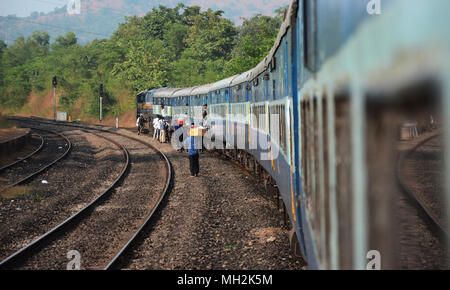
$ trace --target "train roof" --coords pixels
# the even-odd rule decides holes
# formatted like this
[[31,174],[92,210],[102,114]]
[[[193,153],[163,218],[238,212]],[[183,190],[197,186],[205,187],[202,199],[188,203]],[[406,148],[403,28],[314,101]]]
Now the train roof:
[[146,95],[148,92],[148,90],[145,90],[141,92],[137,94],[136,93],[136,97],[143,95]]
[[[297,1],[293,1],[289,7],[286,14],[285,19],[281,26],[275,42],[268,55],[254,68],[239,75],[233,79],[229,84],[229,86],[234,86],[246,82],[253,80],[267,69],[269,65],[272,60],[275,53],[280,45],[281,40],[286,33],[291,24],[292,16],[298,4]],[[217,87],[213,90],[218,89]]]
[[166,87],[162,87],[164,88],[156,88],[149,90],[148,91],[148,95],[152,96],[153,98],[155,94],[155,93],[162,90],[169,89]]
[[235,86],[242,83],[250,80],[251,73],[253,69],[239,75],[231,81],[230,86],[231,87]]
[[211,90],[211,88],[212,84],[207,84],[199,86],[198,86],[193,89],[191,93],[191,95],[197,95],[208,94]]
[[191,96],[191,92],[197,87],[187,87],[185,88],[181,88],[180,90],[174,91],[172,95],[170,96],[173,98],[188,96]]
[[173,88],[165,88],[154,90],[154,97],[176,97],[206,94],[212,91],[214,91],[228,87],[234,86],[254,79],[266,70],[271,62],[280,44],[282,39],[291,25],[292,16],[297,12],[298,4],[298,0],[291,1],[291,3],[286,13],[285,18],[280,28],[275,42],[268,55],[254,68],[241,74],[235,75],[211,84],[207,84],[195,87]]
[[261,61],[252,71],[251,74],[251,78],[253,79],[260,75],[262,73],[266,70],[268,65],[267,58],[267,57]]
[[280,46],[281,40],[286,33],[291,24],[291,20],[294,13],[296,13],[296,10],[298,6],[298,0],[293,0],[295,1],[292,1],[286,13],[285,18],[280,28],[275,42],[267,57],[266,58],[266,68],[272,60],[279,46]]
[[172,94],[176,91],[181,89],[183,88],[164,88],[159,90],[154,93],[154,97],[159,98],[166,98],[171,97]]
[[251,81],[267,69],[266,60],[267,57],[264,59],[254,68],[241,74],[236,77],[231,81],[230,86],[231,87],[238,85],[245,82]]
[[240,75],[235,75],[223,80],[221,80],[219,81],[212,84],[211,83],[210,91],[213,91],[228,87],[230,86],[230,84],[233,80],[234,79]]

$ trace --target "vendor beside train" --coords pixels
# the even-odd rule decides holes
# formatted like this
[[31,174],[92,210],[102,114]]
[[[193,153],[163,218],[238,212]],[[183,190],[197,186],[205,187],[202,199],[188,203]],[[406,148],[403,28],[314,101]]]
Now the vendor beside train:
[[[208,130],[209,126],[208,121],[207,104],[203,104],[202,119],[200,120],[197,128],[194,127],[188,128],[192,130],[188,133],[187,132],[188,127],[183,127],[184,124],[193,122],[189,119],[185,123],[186,115],[185,118],[180,117],[179,119],[166,116],[166,111],[164,105],[161,105],[161,114],[158,114],[146,121],[144,114],[140,114],[137,119],[136,125],[138,129],[138,135],[143,134],[145,123],[149,122],[149,129],[153,129],[153,140],[157,140],[161,143],[170,143],[172,135],[179,129],[183,129],[183,131],[177,133],[178,139],[180,143],[189,136],[196,136],[201,137],[201,146],[200,150],[204,151],[204,136]],[[183,151],[183,147],[177,151]]]

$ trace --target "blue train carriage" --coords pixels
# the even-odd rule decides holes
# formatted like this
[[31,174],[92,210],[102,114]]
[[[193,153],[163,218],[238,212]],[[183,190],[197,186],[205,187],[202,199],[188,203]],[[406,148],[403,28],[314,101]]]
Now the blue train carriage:
[[[245,150],[252,154],[252,148],[256,148],[258,144],[257,140],[258,125],[265,127],[266,121],[268,116],[263,117],[263,121],[258,123],[259,119],[256,117],[252,118],[254,115],[255,102],[253,88],[253,80],[261,73],[265,70],[264,59],[257,67],[241,74],[235,77],[230,83],[231,94],[230,109],[231,117],[227,126],[232,135],[230,140],[234,141],[233,146],[241,149],[245,143]],[[226,152],[232,155],[234,152]]]
[[226,143],[226,138],[230,138],[232,132],[228,132],[226,124],[228,120],[227,121],[227,116],[230,109],[231,92],[230,85],[231,81],[239,75],[235,75],[226,79],[211,84],[210,89],[210,104],[208,107],[211,125],[211,134],[214,134],[215,138],[218,142]]
[[154,88],[156,89],[151,89],[147,90],[147,92],[145,96],[145,102],[143,108],[144,108],[146,113],[148,114],[150,118],[152,118],[154,114],[153,109],[154,111],[154,94],[159,91],[166,89],[168,88]]
[[183,106],[186,106],[184,105],[183,104],[183,97],[181,96],[173,96],[173,94],[171,99],[172,103],[172,114],[173,118],[182,119],[183,121],[186,116],[184,116],[183,111]]
[[[238,147],[242,147],[240,143],[245,142],[245,148],[248,148],[249,138],[248,129],[249,123],[250,125],[251,107],[250,103],[251,97],[251,89],[248,85],[248,82],[251,78],[252,71],[255,71],[253,69],[239,75],[233,79],[230,83],[231,93],[230,112],[232,115],[235,125],[231,130],[231,134],[235,136],[234,140],[234,144]],[[240,139],[237,137],[245,137]]]
[[[190,99],[191,115],[194,122],[197,126],[202,124],[203,114],[204,109],[209,115],[209,97],[212,83],[199,86],[195,87],[191,92]],[[207,116],[206,120],[208,119],[208,115]],[[203,106],[206,105],[206,108]]]
[[[173,93],[180,89],[181,88],[166,88],[156,91],[153,95],[154,100],[153,115],[165,115],[163,117],[167,117],[172,115],[172,108],[171,104],[172,102],[171,97]],[[164,114],[163,114],[162,109],[163,106],[164,108]]]
[[[251,102],[251,113],[253,118],[250,122],[250,132],[255,131],[254,135],[258,135],[258,151],[254,155],[265,170],[271,176],[266,178],[268,183],[276,183],[279,193],[284,205],[282,209],[289,222],[290,232],[289,237],[294,254],[298,256],[302,255],[311,267],[315,267],[314,259],[310,259],[305,240],[305,235],[312,240],[312,234],[304,230],[302,211],[299,201],[301,190],[299,183],[300,167],[298,167],[298,155],[296,151],[296,144],[293,137],[296,133],[295,110],[293,96],[294,91],[291,87],[292,82],[293,60],[292,49],[293,45],[290,30],[291,22],[296,14],[296,3],[292,3],[287,12],[285,20],[281,26],[274,45],[268,55],[256,67],[248,80],[247,85],[251,90],[250,98]],[[261,140],[267,140],[265,145]]]
[[[340,47],[335,42],[343,42],[343,31],[349,35],[362,18],[351,11],[337,11],[330,8],[347,9],[361,6],[361,1],[352,5],[323,0],[304,0],[291,3],[274,45],[269,54],[262,63],[265,71],[251,81],[253,103],[251,107],[252,114],[257,116],[255,122],[251,124],[251,130],[257,130],[259,135],[267,134],[269,152],[278,152],[277,158],[272,157],[267,160],[259,160],[265,171],[269,173],[276,183],[292,227],[290,233],[290,242],[295,254],[301,253],[310,268],[339,268],[344,265],[335,265],[331,256],[337,254],[335,242],[338,224],[330,222],[335,213],[329,212],[330,201],[321,194],[329,190],[324,188],[330,183],[324,179],[329,176],[325,169],[325,140],[317,140],[317,128],[323,125],[325,117],[314,114],[314,110],[322,110],[324,105],[320,106],[313,101],[313,114],[305,112],[305,98],[300,94],[306,90],[304,86],[309,79],[313,80],[319,64]],[[322,38],[332,44],[326,49],[319,49],[318,39]],[[341,236],[348,235],[351,225],[347,225]],[[347,23],[343,24],[340,15],[345,15]],[[258,117],[266,115],[266,119]],[[349,252],[343,251],[343,256]],[[338,29],[339,35],[334,34]],[[252,154],[257,158],[259,154]],[[329,228],[335,226],[334,230]]]
[[[449,108],[450,74],[450,36],[447,16],[450,6],[447,0],[428,1],[383,1],[383,13],[372,17],[365,1],[351,0],[342,3],[332,0],[303,0],[292,2],[281,27],[274,46],[267,57],[254,69],[211,85],[208,94],[208,107],[210,122],[215,124],[216,138],[221,142],[234,139],[238,134],[235,128],[240,124],[245,123],[245,150],[222,150],[260,175],[268,189],[278,189],[285,213],[292,226],[289,239],[297,255],[301,252],[311,269],[366,269],[368,250],[377,250],[383,254],[382,269],[397,268],[398,255],[395,251],[395,212],[392,208],[391,188],[395,188],[395,135],[398,121],[408,116],[411,107],[427,115],[436,107],[442,110]],[[172,107],[195,105],[195,87],[189,96],[172,97]],[[448,114],[443,113],[446,133],[450,131]],[[247,109],[246,117],[229,117],[228,113],[242,113]],[[445,174],[447,184],[450,179],[448,169]],[[450,169],[450,158],[444,162]],[[450,156],[448,145],[444,152]],[[172,89],[166,96],[178,89]]]
[[[367,212],[367,208],[361,205],[362,185],[365,181],[356,175],[365,171],[363,155],[356,156],[357,149],[350,150],[352,141],[358,143],[364,139],[364,132],[348,131],[352,128],[349,115],[353,115],[354,124],[362,125],[362,107],[350,109],[349,102],[350,79],[358,75],[348,75],[347,67],[355,65],[357,66],[374,57],[369,55],[362,58],[363,46],[348,55],[333,56],[343,50],[349,40],[358,41],[355,33],[362,22],[368,17],[366,1],[337,1],[325,0],[311,1],[294,1],[292,7],[297,6],[297,17],[287,16],[292,19],[289,31],[281,41],[281,45],[294,47],[290,53],[294,69],[289,75],[294,106],[294,131],[293,140],[295,149],[296,175],[298,191],[296,205],[301,215],[304,242],[303,249],[310,268],[333,269],[361,269],[365,267],[367,251],[363,253],[360,245],[368,243],[360,233],[362,227],[370,228],[370,224],[363,217]],[[378,249],[384,249],[380,244],[372,243]],[[378,232],[380,238],[387,237],[385,233]],[[357,206],[359,214],[354,215],[353,211]],[[323,69],[328,65],[335,69]],[[380,35],[374,31],[371,36]],[[360,35],[360,39],[368,37]],[[374,55],[379,55],[374,49]],[[383,5],[391,1],[384,1]]]
[[[290,221],[290,241],[295,253],[304,257],[312,268],[318,267],[314,251],[309,251],[314,240],[313,233],[303,227],[307,221],[306,208],[300,208],[299,198],[301,190],[298,155],[292,136],[297,132],[294,123],[295,108],[293,104],[292,74],[293,68],[292,42],[290,32],[290,24],[295,14],[296,5],[290,5],[287,16],[281,27],[274,46],[267,57],[262,60],[254,69],[237,76],[219,82],[212,86],[213,95],[211,108],[212,112],[220,115],[229,112],[240,115],[232,119],[217,119],[227,124],[223,137],[227,140],[237,140],[236,136],[240,136],[239,128],[245,127],[246,152],[251,156],[249,157],[236,150],[225,150],[225,154],[237,159],[262,177],[266,186],[279,193],[286,219]],[[229,88],[225,87],[229,81]]]
[[190,102],[191,94],[192,90],[196,87],[187,87],[185,88],[180,88],[171,95],[171,97],[176,104],[176,106],[173,110],[173,114],[174,118],[180,119],[184,121],[185,124],[190,124],[191,120],[191,113]]
[[[399,243],[396,228],[397,216],[393,190],[396,186],[396,164],[398,124],[403,120],[436,114],[442,116],[447,144],[450,121],[448,117],[450,82],[450,46],[449,19],[450,3],[446,1],[382,1],[381,13],[372,15],[366,1],[346,1],[319,0],[293,2],[297,6],[297,12],[281,44],[291,41],[294,48],[290,53],[293,63],[291,84],[294,108],[294,131],[293,140],[298,170],[296,176],[300,195],[296,203],[301,216],[306,258],[311,268],[335,269],[366,269],[369,254],[373,249],[382,254],[381,269],[399,268],[399,255],[396,250]],[[444,181],[449,184],[450,177],[447,169]],[[444,153],[449,157],[449,146],[445,146]],[[446,160],[445,165],[449,168],[450,160]]]

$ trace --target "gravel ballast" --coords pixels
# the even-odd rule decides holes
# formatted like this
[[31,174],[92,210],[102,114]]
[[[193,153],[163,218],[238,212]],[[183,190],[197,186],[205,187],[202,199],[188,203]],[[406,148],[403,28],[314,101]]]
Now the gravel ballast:
[[[73,148],[70,154],[47,171],[36,177],[33,181],[26,185],[31,190],[28,194],[12,199],[0,199],[0,258],[3,259],[32,241],[64,220],[79,210],[96,197],[117,177],[124,162],[122,151],[115,145],[108,141],[78,130],[67,129],[61,132],[72,141]],[[51,126],[43,126],[47,128],[56,129]],[[47,184],[42,184],[43,180],[47,181]]]
[[[210,153],[202,153],[200,157],[200,177],[190,178],[188,158],[187,153],[178,153],[168,144],[161,144],[146,136],[142,136],[143,140],[156,144],[167,156],[171,162],[175,173],[173,189],[165,201],[157,217],[145,231],[123,266],[127,269],[218,269],[251,270],[306,269],[305,265],[291,256],[287,231],[281,224],[281,216],[275,203],[270,200],[261,184],[243,169]],[[125,129],[120,132],[135,135]]]

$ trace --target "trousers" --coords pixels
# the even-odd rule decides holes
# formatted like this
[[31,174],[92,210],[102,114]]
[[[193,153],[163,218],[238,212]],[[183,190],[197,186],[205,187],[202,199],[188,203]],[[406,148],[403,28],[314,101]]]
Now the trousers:
[[165,143],[166,141],[166,130],[160,130],[160,142]]
[[195,174],[199,174],[199,154],[194,154],[196,155],[190,155],[189,158],[190,170],[191,176],[194,176]]

